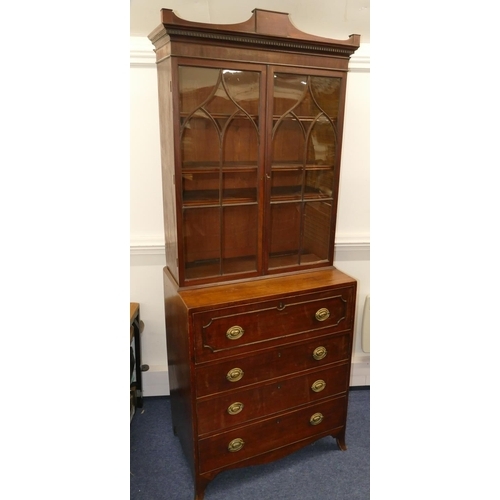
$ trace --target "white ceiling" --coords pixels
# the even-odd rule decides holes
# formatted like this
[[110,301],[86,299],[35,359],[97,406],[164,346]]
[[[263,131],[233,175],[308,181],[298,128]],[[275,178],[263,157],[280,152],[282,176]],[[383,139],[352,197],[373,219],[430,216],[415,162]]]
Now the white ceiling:
[[217,0],[130,0],[130,35],[135,36],[146,36],[154,30],[160,23],[160,8],[170,8],[180,17],[191,21],[220,24],[229,24],[243,22],[250,18],[254,8],[258,8],[288,13],[293,24],[302,31],[320,36],[342,40],[347,39],[350,34],[360,34],[362,43],[370,43],[370,0]]

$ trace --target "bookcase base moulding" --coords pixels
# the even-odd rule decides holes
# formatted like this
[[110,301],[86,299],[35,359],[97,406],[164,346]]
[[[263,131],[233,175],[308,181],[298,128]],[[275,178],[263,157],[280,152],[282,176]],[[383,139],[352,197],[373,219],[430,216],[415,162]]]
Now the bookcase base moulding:
[[333,266],[346,83],[349,58],[359,46],[359,34],[340,41],[304,33],[295,28],[286,14],[256,9],[248,21],[231,25],[195,23],[178,18],[171,9],[161,9],[161,25],[148,36],[155,46],[158,80],[166,258],[164,273],[165,315],[173,430],[179,439],[193,473],[196,500],[202,500],[207,483],[224,470],[274,461],[328,435],[333,437],[341,450],[346,450],[345,439],[357,282]]

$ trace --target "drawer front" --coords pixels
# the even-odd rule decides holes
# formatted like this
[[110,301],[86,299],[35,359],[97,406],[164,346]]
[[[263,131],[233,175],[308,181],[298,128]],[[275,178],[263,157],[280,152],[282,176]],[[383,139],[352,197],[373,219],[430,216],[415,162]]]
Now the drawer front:
[[334,362],[349,360],[351,343],[350,333],[341,333],[310,340],[277,347],[246,356],[238,356],[232,359],[196,368],[196,378],[197,398],[226,391],[235,390],[271,379],[306,370],[315,369]]
[[258,304],[224,308],[202,313],[194,313],[194,321],[196,360],[202,362],[229,356],[239,352],[246,352],[267,347],[266,342],[306,332],[343,331],[352,327],[353,320],[354,300],[353,287],[345,287],[318,293],[290,296]]
[[267,383],[262,386],[250,388],[236,392],[227,393],[220,397],[198,400],[197,405],[198,427],[198,434],[201,435],[222,430],[299,406],[311,403],[346,392],[349,380],[349,363],[343,363],[312,372],[285,379],[280,379]]
[[317,435],[327,433],[345,425],[347,405],[347,395],[337,397],[303,408],[273,417],[211,437],[199,440],[198,445],[200,469],[201,473],[208,472],[226,466],[238,463],[244,460],[301,440]]

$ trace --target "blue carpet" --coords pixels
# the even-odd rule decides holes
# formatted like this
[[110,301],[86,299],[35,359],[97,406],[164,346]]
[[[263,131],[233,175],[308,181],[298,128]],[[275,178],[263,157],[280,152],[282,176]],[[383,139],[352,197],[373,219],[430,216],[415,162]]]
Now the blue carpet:
[[[370,496],[370,393],[369,389],[350,391],[346,437],[347,451],[340,451],[334,438],[326,437],[278,461],[268,464],[230,470],[221,473],[206,487],[205,500],[292,500],[368,500]],[[131,423],[130,434],[131,447],[130,460],[130,500],[194,500],[194,488],[191,474],[177,438],[172,434],[169,397],[156,398],[145,398],[143,408],[137,411]]]

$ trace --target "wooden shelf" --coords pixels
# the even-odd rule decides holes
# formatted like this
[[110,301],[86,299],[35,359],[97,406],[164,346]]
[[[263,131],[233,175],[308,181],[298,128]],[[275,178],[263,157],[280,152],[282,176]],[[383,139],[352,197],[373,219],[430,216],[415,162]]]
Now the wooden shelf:
[[271,191],[271,203],[276,203],[281,201],[294,200],[324,200],[322,201],[332,200],[331,194],[326,193],[320,190],[308,187],[302,192],[301,186],[285,186],[281,187],[274,187]]
[[251,172],[257,171],[259,165],[255,164],[251,164],[247,162],[230,162],[221,164],[218,162],[185,162],[182,166],[182,175],[191,173],[194,174],[215,173],[220,172],[226,173],[235,172],[242,172],[246,171]]
[[[211,261],[207,261],[188,263],[186,266],[186,278],[194,280],[221,275],[221,260],[213,260]],[[223,259],[222,264],[222,269],[225,274],[254,273],[256,272],[256,257],[244,257],[229,259]]]
[[214,206],[240,204],[252,204],[257,202],[257,189],[235,189],[233,190],[223,190],[221,198],[218,190],[200,191],[184,191],[183,196],[183,207],[193,207],[201,205]]

